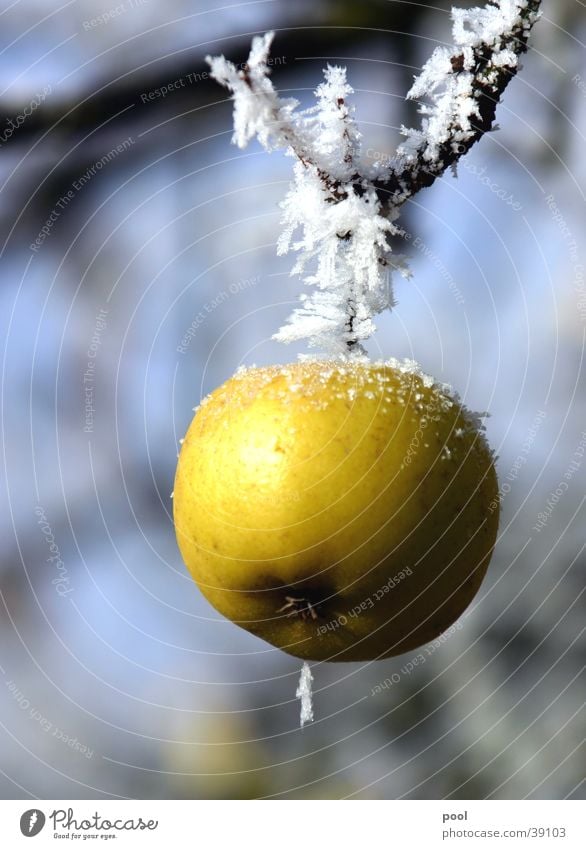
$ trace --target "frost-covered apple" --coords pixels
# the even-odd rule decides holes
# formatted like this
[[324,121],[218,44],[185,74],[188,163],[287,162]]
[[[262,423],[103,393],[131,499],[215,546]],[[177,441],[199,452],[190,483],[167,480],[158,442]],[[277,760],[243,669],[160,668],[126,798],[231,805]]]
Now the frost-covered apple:
[[365,358],[308,360],[289,365],[242,370],[205,399],[194,418],[181,449],[174,491],[174,514],[179,548],[194,579],[210,603],[227,618],[286,652],[308,660],[353,661],[393,656],[433,639],[458,618],[476,594],[488,565],[497,533],[498,511],[488,509],[498,493],[493,459],[478,422],[445,385],[438,385],[409,361],[372,362]]
[[[308,286],[291,318],[274,337],[283,342],[307,340],[309,346],[338,359],[304,360],[294,365],[244,370],[215,391],[194,417],[181,451],[176,478],[174,510],[178,543],[191,573],[210,602],[228,618],[285,651],[308,660],[361,660],[393,656],[435,638],[461,614],[478,590],[491,556],[498,527],[497,484],[493,460],[478,421],[448,388],[423,375],[413,363],[369,362],[364,345],[375,330],[375,316],[394,305],[393,276],[409,274],[407,260],[392,251],[391,238],[403,234],[398,222],[404,204],[454,166],[493,127],[498,102],[516,71],[540,12],[540,0],[491,0],[482,8],[452,9],[454,45],[437,47],[406,96],[420,101],[421,127],[401,130],[404,137],[394,157],[373,161],[363,154],[345,69],[328,65],[314,105],[304,110],[296,99],[280,97],[271,83],[269,55],[273,32],[253,39],[249,60],[240,69],[224,57],[208,57],[211,76],[230,91],[234,104],[234,143],[243,149],[254,136],[267,151],[282,149],[296,160],[293,182],[282,204],[284,229],[278,243],[278,253],[296,252],[293,270]],[[310,667],[304,662],[297,695],[301,700],[301,724],[312,719]]]

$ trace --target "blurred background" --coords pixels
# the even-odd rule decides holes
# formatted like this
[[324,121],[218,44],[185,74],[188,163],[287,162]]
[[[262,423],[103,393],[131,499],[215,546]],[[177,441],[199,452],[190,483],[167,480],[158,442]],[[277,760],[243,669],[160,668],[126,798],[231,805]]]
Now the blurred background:
[[366,153],[394,154],[401,124],[415,121],[415,106],[403,100],[414,75],[437,44],[450,42],[449,2],[262,0],[225,5],[207,0],[103,0],[23,0],[0,10],[0,324],[2,332],[2,544],[0,567],[0,794],[5,798],[584,798],[584,629],[586,410],[583,361],[586,320],[585,253],[586,14],[579,0],[547,0],[529,53],[497,113],[501,130],[484,138],[460,165],[458,180],[450,174],[410,202],[401,223],[415,238],[408,248],[414,279],[396,282],[397,308],[381,319],[370,349],[373,356],[415,357],[427,372],[453,385],[472,409],[488,412],[487,435],[497,455],[503,505],[500,538],[486,581],[452,637],[416,668],[410,655],[368,664],[314,664],[316,722],[300,731],[295,691],[300,663],[225,621],[206,603],[185,571],[175,541],[170,502],[178,446],[199,400],[243,364],[285,362],[304,350],[270,341],[296,300],[301,284],[289,275],[291,257],[276,257],[280,202],[290,179],[291,160],[252,145],[242,153],[231,144],[231,109],[223,90],[206,78],[204,56],[211,51],[242,62],[253,34],[274,28],[274,85],[308,104],[326,61],[347,65]]

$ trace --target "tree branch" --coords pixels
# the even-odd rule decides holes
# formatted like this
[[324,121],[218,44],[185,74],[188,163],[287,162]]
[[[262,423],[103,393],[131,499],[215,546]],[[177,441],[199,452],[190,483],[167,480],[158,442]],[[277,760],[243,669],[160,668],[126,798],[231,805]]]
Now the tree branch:
[[[295,99],[280,99],[270,82],[269,54],[273,33],[254,39],[248,63],[240,71],[223,57],[208,58],[212,77],[232,91],[234,102],[234,142],[243,148],[254,135],[268,151],[283,147],[297,159],[294,182],[283,204],[285,230],[277,245],[280,254],[294,249],[300,255],[291,273],[303,273],[309,261],[317,268],[303,280],[314,289],[311,295],[301,295],[301,305],[274,338],[287,342],[307,338],[311,346],[323,346],[331,352],[365,353],[361,343],[374,332],[373,316],[394,304],[385,269],[390,266],[404,275],[408,273],[401,257],[391,263],[388,236],[402,233],[395,223],[402,205],[422,188],[428,187],[492,128],[499,99],[519,67],[518,57],[526,51],[530,31],[540,15],[540,0],[489,0],[484,7],[467,10],[452,9],[454,48],[437,47],[408,94],[409,99],[425,99],[419,110],[424,117],[420,129],[401,128],[405,139],[392,163],[359,163],[360,136],[346,98],[352,93],[343,68],[327,66],[324,82],[316,89],[317,105],[301,112]],[[302,238],[292,241],[299,228]]]

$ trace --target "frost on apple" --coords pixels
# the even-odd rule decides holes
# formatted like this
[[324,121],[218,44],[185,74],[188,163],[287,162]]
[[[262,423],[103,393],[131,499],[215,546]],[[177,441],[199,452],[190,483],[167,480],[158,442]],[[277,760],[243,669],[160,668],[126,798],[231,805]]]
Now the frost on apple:
[[519,55],[526,51],[529,35],[540,14],[540,0],[490,0],[483,8],[452,9],[454,46],[437,48],[406,96],[420,102],[421,128],[401,130],[404,139],[390,163],[362,161],[361,140],[350,99],[353,92],[342,67],[328,66],[315,93],[316,105],[302,111],[296,99],[279,97],[270,82],[268,61],[273,32],[254,38],[248,61],[241,71],[223,57],[207,57],[213,77],[232,92],[234,103],[234,143],[243,148],[255,135],[268,152],[280,148],[296,159],[293,182],[282,204],[284,230],[278,242],[278,253],[297,252],[292,274],[300,274],[310,290],[301,295],[300,305],[274,338],[286,342],[308,339],[308,344],[331,354],[363,354],[363,344],[375,331],[374,316],[393,306],[392,275],[410,276],[404,258],[391,252],[389,237],[402,234],[398,221],[401,206],[420,190],[432,184],[484,135],[492,129],[500,96],[519,68]]

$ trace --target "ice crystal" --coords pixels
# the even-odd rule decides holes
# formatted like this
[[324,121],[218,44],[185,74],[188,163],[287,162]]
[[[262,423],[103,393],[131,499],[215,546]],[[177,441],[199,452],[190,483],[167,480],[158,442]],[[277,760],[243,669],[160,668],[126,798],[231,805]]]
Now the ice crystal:
[[398,149],[400,167],[424,163],[443,172],[446,166],[445,159],[463,154],[476,139],[480,127],[483,133],[492,127],[482,127],[486,99],[491,97],[495,108],[500,93],[517,70],[518,56],[526,47],[526,40],[531,28],[538,18],[540,3],[536,0],[492,0],[485,7],[466,10],[452,9],[454,44],[452,48],[438,47],[427,62],[407,95],[411,99],[427,98],[432,104],[422,104],[419,111],[423,116],[421,129],[401,128],[406,140]]

